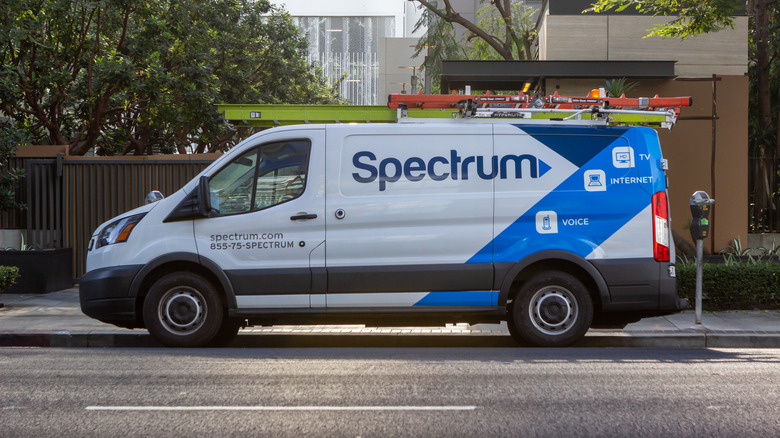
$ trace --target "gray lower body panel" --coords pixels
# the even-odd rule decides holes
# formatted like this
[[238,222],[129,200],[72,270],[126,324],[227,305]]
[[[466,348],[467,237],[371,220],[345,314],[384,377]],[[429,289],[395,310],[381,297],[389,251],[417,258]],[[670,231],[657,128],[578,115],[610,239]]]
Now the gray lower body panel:
[[602,275],[608,287],[610,299],[609,303],[603,303],[603,311],[608,312],[633,311],[645,311],[653,313],[671,313],[681,310],[681,302],[677,294],[676,279],[669,274],[669,263],[660,263],[652,259],[615,259],[611,260],[589,260]]

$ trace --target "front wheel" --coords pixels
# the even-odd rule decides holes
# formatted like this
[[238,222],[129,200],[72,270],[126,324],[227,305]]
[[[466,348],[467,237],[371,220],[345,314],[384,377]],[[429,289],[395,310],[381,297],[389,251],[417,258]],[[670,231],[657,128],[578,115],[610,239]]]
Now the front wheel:
[[203,347],[215,338],[223,324],[223,313],[222,300],[212,284],[199,275],[187,272],[176,272],[164,276],[154,283],[144,301],[143,312],[144,322],[151,335],[165,346],[174,347]]
[[577,278],[567,273],[555,271],[546,271],[535,275],[522,285],[512,304],[510,311],[510,333],[519,343],[542,347],[562,347],[571,345],[582,338],[589,328],[593,318],[593,302],[587,290]]

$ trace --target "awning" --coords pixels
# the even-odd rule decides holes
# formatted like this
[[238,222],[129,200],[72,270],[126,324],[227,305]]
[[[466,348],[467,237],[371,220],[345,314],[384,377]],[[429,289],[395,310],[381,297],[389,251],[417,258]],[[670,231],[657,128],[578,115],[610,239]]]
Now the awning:
[[554,78],[565,79],[614,79],[624,77],[631,79],[670,79],[676,77],[674,70],[675,61],[509,61],[443,60],[441,72],[441,93],[447,94],[453,90],[464,89],[467,85],[476,90],[522,90],[526,83],[530,83],[530,89],[534,89],[541,80]]

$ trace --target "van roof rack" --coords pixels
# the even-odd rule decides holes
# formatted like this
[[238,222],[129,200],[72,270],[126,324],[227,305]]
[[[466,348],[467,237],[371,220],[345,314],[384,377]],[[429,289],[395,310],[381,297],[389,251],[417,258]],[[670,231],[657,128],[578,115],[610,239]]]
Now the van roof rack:
[[217,105],[217,109],[229,123],[239,126],[268,127],[287,125],[317,123],[418,123],[427,121],[460,120],[472,120],[478,122],[488,119],[492,122],[500,120],[512,123],[531,123],[605,125],[616,126],[649,126],[672,129],[682,108],[692,105],[692,97],[646,98],[608,97],[602,89],[595,89],[588,96],[580,97],[559,96],[557,92],[550,96],[534,96],[521,93],[517,95],[495,95],[488,93],[480,95],[463,95],[389,94],[387,106],[375,105],[296,105],[274,104],[238,105],[225,104]]

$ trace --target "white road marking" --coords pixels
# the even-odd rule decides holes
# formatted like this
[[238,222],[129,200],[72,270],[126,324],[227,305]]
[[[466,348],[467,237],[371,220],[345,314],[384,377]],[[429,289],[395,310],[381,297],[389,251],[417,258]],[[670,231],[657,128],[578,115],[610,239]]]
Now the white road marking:
[[87,406],[84,410],[93,411],[467,411],[476,410],[478,406]]

